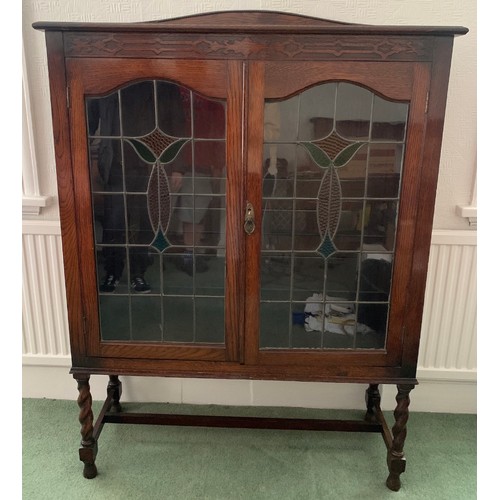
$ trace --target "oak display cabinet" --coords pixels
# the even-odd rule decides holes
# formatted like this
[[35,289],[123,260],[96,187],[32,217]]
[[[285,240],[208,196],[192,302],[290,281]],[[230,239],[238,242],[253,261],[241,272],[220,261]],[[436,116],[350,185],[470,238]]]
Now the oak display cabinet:
[[[398,490],[405,466],[404,447],[410,392],[415,386],[421,320],[453,37],[468,32],[462,27],[365,26],[273,12],[242,11],[213,13],[155,22],[127,24],[34,23],[46,36],[72,359],[71,373],[78,383],[84,477],[96,476],[97,440],[105,422],[381,432],[387,448],[388,488]],[[358,421],[191,416],[126,413],[120,406],[121,375],[200,377],[366,383],[366,415]],[[94,423],[89,381],[91,374],[109,374],[108,398]],[[379,384],[397,384],[395,423],[390,430],[380,409]]]

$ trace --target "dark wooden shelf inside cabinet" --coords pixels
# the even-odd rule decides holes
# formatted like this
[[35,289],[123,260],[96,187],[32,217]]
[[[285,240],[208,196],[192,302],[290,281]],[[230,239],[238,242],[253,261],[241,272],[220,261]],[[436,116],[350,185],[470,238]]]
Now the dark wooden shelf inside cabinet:
[[[240,11],[204,14],[155,22],[123,24],[41,22],[33,25],[46,33],[73,375],[78,383],[81,431],[80,457],[86,478],[96,477],[97,441],[105,423],[119,423],[364,432],[380,432],[387,447],[388,487],[398,491],[405,466],[404,446],[410,392],[416,384],[417,357],[449,71],[454,37],[468,32],[461,27],[367,26],[268,11]],[[366,413],[359,421],[141,414],[126,412],[121,403],[121,375],[200,377],[366,383]],[[91,374],[109,374],[108,399],[94,422],[89,381]],[[397,384],[395,423],[390,430],[380,409],[379,384]]]

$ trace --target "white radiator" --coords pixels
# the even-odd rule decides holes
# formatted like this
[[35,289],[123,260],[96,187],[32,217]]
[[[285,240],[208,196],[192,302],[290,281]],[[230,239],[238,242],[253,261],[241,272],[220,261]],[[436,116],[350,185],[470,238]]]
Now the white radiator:
[[66,305],[65,288],[60,227],[58,222],[36,221],[23,221],[23,284],[22,291],[23,295],[22,310],[23,342],[23,358],[24,364],[61,364],[68,365],[70,352]]
[[[421,340],[418,376],[421,385],[415,392],[414,409],[425,411],[475,411],[476,353],[476,231],[433,231]],[[54,221],[23,221],[23,361],[25,377],[23,381],[23,397],[38,397],[73,398],[76,386],[66,372],[70,365],[70,355],[60,228],[59,223]],[[209,383],[215,398],[217,390],[212,385],[223,384],[226,401],[216,401],[221,404],[263,404],[267,401],[287,405],[280,396],[284,389],[283,383],[251,381],[201,381],[172,379],[165,398],[173,402],[207,403],[205,385]],[[288,394],[293,395],[293,405],[315,406],[310,385],[290,382],[294,386]],[[339,404],[331,398],[326,399],[324,384],[317,384],[317,407]],[[150,393],[156,396],[160,393],[138,386],[139,382],[131,382],[134,392],[129,399],[143,399]],[[430,393],[422,390],[426,381],[435,386]],[[356,393],[351,402],[356,405],[364,399]],[[457,384],[466,383],[468,397]],[[456,402],[449,403],[455,390]],[[345,408],[353,407],[347,398]],[[55,370],[52,383],[50,369]],[[447,383],[455,384],[451,392]],[[341,389],[345,395],[347,387]],[[441,401],[448,401],[442,407]],[[392,406],[392,398],[387,405]]]
[[432,239],[422,327],[419,361],[419,378],[426,378],[462,380],[475,380],[477,367],[476,320],[477,305],[476,300],[477,286],[476,279],[477,231],[434,231]]

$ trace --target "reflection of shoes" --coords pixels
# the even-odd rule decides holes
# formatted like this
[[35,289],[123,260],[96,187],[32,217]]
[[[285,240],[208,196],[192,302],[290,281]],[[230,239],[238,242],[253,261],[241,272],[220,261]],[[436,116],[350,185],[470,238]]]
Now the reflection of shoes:
[[110,293],[114,292],[119,282],[119,278],[118,278],[114,275],[110,273],[109,272],[106,276],[106,277],[99,287],[99,291],[103,293]]
[[151,291],[151,287],[145,280],[143,276],[135,276],[131,281],[131,286],[133,290],[137,293],[148,293]]

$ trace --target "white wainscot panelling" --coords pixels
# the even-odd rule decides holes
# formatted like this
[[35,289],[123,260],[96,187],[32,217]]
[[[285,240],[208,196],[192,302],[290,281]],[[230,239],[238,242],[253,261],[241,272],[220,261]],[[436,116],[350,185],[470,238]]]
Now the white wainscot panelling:
[[[413,411],[429,411],[474,413],[476,409],[476,231],[434,231],[433,236],[423,320],[418,374],[419,384],[411,394]],[[36,221],[23,221],[23,397],[75,399],[76,384],[69,374],[70,356],[60,229],[58,222]],[[198,404],[216,404],[302,406],[324,408],[364,408],[364,387],[356,384],[337,384],[285,382],[146,378],[142,377],[123,377],[123,401],[159,401]],[[106,377],[94,376],[91,380],[94,399],[105,399]],[[388,411],[394,408],[395,386],[383,386],[382,407]]]

